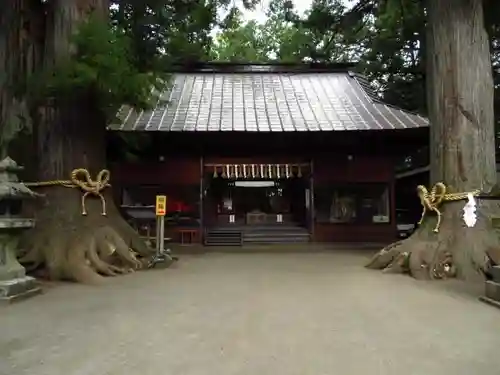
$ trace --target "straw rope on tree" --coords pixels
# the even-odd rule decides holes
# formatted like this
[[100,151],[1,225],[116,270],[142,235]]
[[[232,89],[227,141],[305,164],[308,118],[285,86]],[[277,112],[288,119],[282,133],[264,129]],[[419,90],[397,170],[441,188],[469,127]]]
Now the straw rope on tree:
[[100,198],[102,205],[102,215],[106,217],[106,201],[102,193],[104,189],[112,186],[109,184],[110,178],[110,174],[109,170],[103,169],[98,174],[96,180],[92,179],[89,170],[82,168],[72,170],[70,180],[56,180],[37,182],[25,183],[23,184],[29,187],[38,187],[61,186],[69,188],[80,188],[84,193],[81,199],[82,215],[86,216],[87,212],[85,203],[86,199],[89,195],[92,195]]
[[452,202],[467,199],[468,195],[477,196],[480,192],[480,190],[476,190],[469,192],[451,193],[447,193],[447,188],[445,184],[441,182],[439,182],[434,185],[430,191],[425,186],[421,185],[417,185],[417,191],[420,202],[423,208],[421,218],[417,224],[421,225],[427,212],[435,212],[437,215],[437,223],[433,230],[437,234],[441,224],[442,214],[439,208],[440,205],[445,202]]
[[[82,218],[74,229],[83,232],[84,236],[69,244],[61,247],[58,242],[62,238],[47,238],[43,241],[30,241],[31,236],[26,236],[29,242],[25,246],[26,252],[21,254],[20,261],[26,265],[29,270],[37,269],[41,265],[50,262],[48,266],[51,273],[49,277],[57,279],[67,279],[87,283],[95,283],[101,280],[100,276],[113,276],[128,273],[143,268],[147,263],[148,259],[144,258],[146,245],[141,246],[133,245],[124,240],[123,233],[132,230],[121,225],[117,227],[117,212],[113,212],[112,218],[108,218],[108,215],[104,190],[110,186],[110,172],[104,169],[99,172],[94,180],[88,170],[83,168],[73,169],[68,180],[55,180],[24,183],[25,185],[34,188],[52,188],[60,187],[72,189],[80,189],[82,193],[80,202]],[[88,210],[86,199],[90,196],[100,198],[101,208],[99,215],[93,210]],[[57,256],[57,260],[49,259],[46,252],[55,247],[65,249],[65,253]],[[34,230],[45,225],[47,221],[57,221],[57,214],[54,212],[54,217],[37,219],[37,226]],[[131,247],[143,249],[139,253]],[[75,203],[68,202],[72,207]]]
[[[453,232],[448,234],[440,232],[443,214],[443,204],[458,202],[466,199],[470,196],[480,198],[491,198],[491,196],[481,196],[479,189],[467,192],[460,192],[450,193],[447,186],[443,182],[438,182],[430,190],[422,185],[417,185],[417,193],[422,207],[422,211],[417,230],[411,237],[393,243],[379,251],[368,263],[365,267],[375,269],[381,269],[385,272],[394,273],[409,273],[418,278],[445,279],[457,276],[457,266],[454,261],[453,249],[448,246],[446,237],[452,238],[462,234]],[[491,259],[496,265],[500,260],[500,246],[495,246],[494,241],[489,238],[484,241],[490,241],[488,255],[489,259],[478,265],[484,272]],[[434,227],[429,221],[423,222],[430,212],[435,212],[437,219]],[[487,217],[480,213],[484,222]],[[495,244],[500,244],[498,237]],[[457,208],[453,209],[458,212]]]

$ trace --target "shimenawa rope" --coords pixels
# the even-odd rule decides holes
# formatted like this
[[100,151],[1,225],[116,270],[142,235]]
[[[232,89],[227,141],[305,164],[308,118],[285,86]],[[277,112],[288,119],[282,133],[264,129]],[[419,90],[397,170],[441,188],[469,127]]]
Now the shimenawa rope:
[[420,221],[417,223],[421,225],[427,212],[432,211],[436,212],[438,218],[437,223],[433,231],[437,233],[440,227],[442,214],[438,207],[444,202],[451,201],[457,201],[467,199],[469,193],[475,196],[479,195],[480,190],[475,190],[470,192],[450,193],[446,193],[447,189],[446,184],[439,182],[432,187],[430,193],[424,185],[417,185],[417,192],[423,209]]
[[109,170],[104,169],[99,172],[95,181],[92,179],[88,170],[83,168],[73,169],[70,176],[70,180],[54,180],[38,182],[25,183],[23,184],[29,187],[37,187],[60,186],[71,188],[80,188],[84,193],[81,199],[82,215],[87,215],[85,201],[88,195],[93,195],[100,198],[102,203],[102,215],[106,217],[106,202],[104,197],[101,192],[107,187],[112,186],[109,184],[110,174]]

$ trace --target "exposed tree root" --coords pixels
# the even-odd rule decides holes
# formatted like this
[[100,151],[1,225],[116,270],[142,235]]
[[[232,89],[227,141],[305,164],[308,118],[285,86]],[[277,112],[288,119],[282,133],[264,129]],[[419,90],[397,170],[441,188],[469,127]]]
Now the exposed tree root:
[[372,269],[380,269],[387,273],[407,273],[418,279],[443,279],[457,277],[464,279],[476,279],[484,276],[492,264],[500,264],[500,237],[497,229],[491,226],[491,213],[499,208],[491,202],[483,202],[478,209],[478,222],[474,228],[466,228],[461,218],[463,202],[446,203],[446,210],[443,215],[443,223],[438,234],[431,231],[435,223],[435,217],[426,217],[425,221],[410,238],[393,243],[380,251],[367,263],[366,267]]
[[[127,224],[114,207],[108,211],[108,216],[100,216],[100,202],[96,199],[87,199],[88,215],[82,217],[80,209],[78,195],[75,189],[53,188],[59,190],[52,193],[50,204],[40,209],[37,215],[36,228],[25,236],[22,247],[27,250],[21,255],[20,260],[30,271],[44,266],[48,278],[55,280],[69,280],[87,284],[96,284],[102,282],[105,276],[115,276],[129,273],[143,268],[153,253],[140,239],[138,234]],[[112,202],[108,201],[108,205],[113,206]]]

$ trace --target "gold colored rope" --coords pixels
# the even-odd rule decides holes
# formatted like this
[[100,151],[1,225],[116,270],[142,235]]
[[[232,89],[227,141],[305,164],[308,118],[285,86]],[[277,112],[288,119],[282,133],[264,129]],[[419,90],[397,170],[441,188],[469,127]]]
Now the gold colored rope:
[[451,193],[447,193],[447,188],[445,184],[441,182],[439,182],[434,185],[430,191],[423,185],[417,185],[417,192],[423,209],[421,217],[418,223],[420,225],[423,221],[427,212],[434,211],[437,215],[438,218],[437,223],[433,231],[438,234],[441,222],[442,214],[438,207],[444,202],[451,201],[455,201],[467,199],[469,193],[476,197],[480,192],[480,190],[476,190],[469,192]]
[[102,192],[104,189],[111,186],[109,183],[110,179],[110,174],[109,170],[103,169],[98,174],[96,180],[92,179],[88,170],[83,168],[73,169],[70,176],[70,180],[54,180],[38,182],[24,183],[27,187],[37,187],[60,186],[71,188],[80,188],[84,193],[81,199],[82,215],[87,215],[87,212],[85,202],[88,195],[93,195],[101,199],[102,207],[102,215],[106,217],[106,202]]

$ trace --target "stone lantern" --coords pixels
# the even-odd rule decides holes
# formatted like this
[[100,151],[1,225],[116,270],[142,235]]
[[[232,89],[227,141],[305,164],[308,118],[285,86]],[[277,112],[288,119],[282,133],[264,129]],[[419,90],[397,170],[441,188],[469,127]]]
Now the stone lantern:
[[27,276],[24,267],[17,261],[17,247],[21,232],[27,229],[34,227],[35,220],[21,217],[23,199],[30,198],[34,198],[41,195],[35,193],[23,184],[19,182],[17,174],[23,168],[17,165],[15,161],[8,157],[0,161],[0,302],[9,302],[36,294],[41,291],[33,277]]

